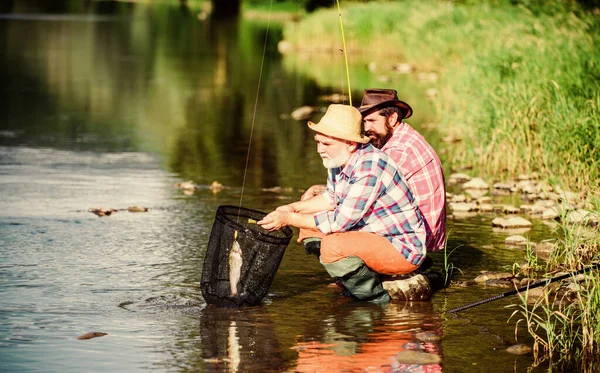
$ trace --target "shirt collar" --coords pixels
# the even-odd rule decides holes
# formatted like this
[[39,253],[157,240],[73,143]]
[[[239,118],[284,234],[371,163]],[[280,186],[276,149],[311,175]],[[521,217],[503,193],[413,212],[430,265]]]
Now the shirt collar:
[[357,147],[356,151],[354,151],[346,163],[341,169],[338,168],[337,172],[344,174],[347,178],[350,175],[357,161],[359,156],[369,147],[373,146],[369,144],[370,143],[364,144],[357,143]]

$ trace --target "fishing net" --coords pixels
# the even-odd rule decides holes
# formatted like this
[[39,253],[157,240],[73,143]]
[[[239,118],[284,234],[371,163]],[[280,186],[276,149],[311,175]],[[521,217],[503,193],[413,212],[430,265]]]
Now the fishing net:
[[261,220],[266,214],[259,211],[233,206],[219,206],[216,213],[209,240],[201,277],[201,290],[204,298],[208,304],[220,307],[240,307],[258,305],[267,293],[277,271],[286,248],[292,237],[293,233],[290,227],[285,227],[279,230],[270,232],[257,225],[256,221]]

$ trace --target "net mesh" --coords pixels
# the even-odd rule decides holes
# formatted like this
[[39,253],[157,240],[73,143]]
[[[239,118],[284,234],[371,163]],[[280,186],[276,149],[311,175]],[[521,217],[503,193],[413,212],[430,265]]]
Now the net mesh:
[[[234,206],[219,206],[216,215],[211,231],[201,277],[201,290],[204,298],[208,304],[220,307],[236,307],[253,306],[259,304],[266,295],[277,271],[286,248],[292,237],[293,233],[290,227],[285,227],[279,230],[270,232],[254,223],[267,215],[260,211]],[[232,249],[234,242],[234,235],[237,230],[237,239],[241,253],[237,256],[237,251]]]

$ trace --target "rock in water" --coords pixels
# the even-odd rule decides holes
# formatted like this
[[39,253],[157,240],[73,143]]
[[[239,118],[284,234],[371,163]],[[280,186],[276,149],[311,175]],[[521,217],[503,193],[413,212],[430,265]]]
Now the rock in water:
[[237,229],[234,233],[234,239],[232,247],[229,254],[229,271],[230,293],[231,296],[237,296],[238,292],[237,287],[241,274],[241,269],[243,261],[242,256],[242,251],[240,246],[237,240]]
[[531,353],[532,351],[531,347],[528,346],[524,344],[517,344],[507,348],[507,352],[518,355],[525,355]]
[[99,332],[89,332],[87,333],[86,333],[77,337],[78,340],[85,340],[103,336],[107,335],[107,333]]
[[430,298],[431,294],[431,286],[427,278],[421,274],[417,274],[406,279],[390,280],[384,280],[382,283],[383,288],[389,293],[390,297],[394,300],[410,301],[417,300],[426,300]]

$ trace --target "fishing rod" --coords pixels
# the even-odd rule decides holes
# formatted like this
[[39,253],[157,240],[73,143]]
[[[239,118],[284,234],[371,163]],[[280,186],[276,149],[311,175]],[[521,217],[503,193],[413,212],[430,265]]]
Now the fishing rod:
[[545,280],[540,281],[532,284],[523,286],[514,290],[509,291],[495,296],[459,307],[446,311],[446,313],[454,313],[483,304],[491,302],[495,300],[520,293],[524,291],[546,285],[553,282],[562,280],[576,275],[581,274],[589,270],[595,269],[600,266],[600,261],[599,263],[595,263],[589,267],[580,269],[581,270],[556,277]]
[[348,64],[347,51],[343,25],[342,18],[341,10],[339,0],[336,0],[338,11],[340,21],[341,35],[342,33],[343,50],[345,59],[346,75],[347,75],[348,89],[349,105],[352,106],[351,90],[350,81],[349,68]]

